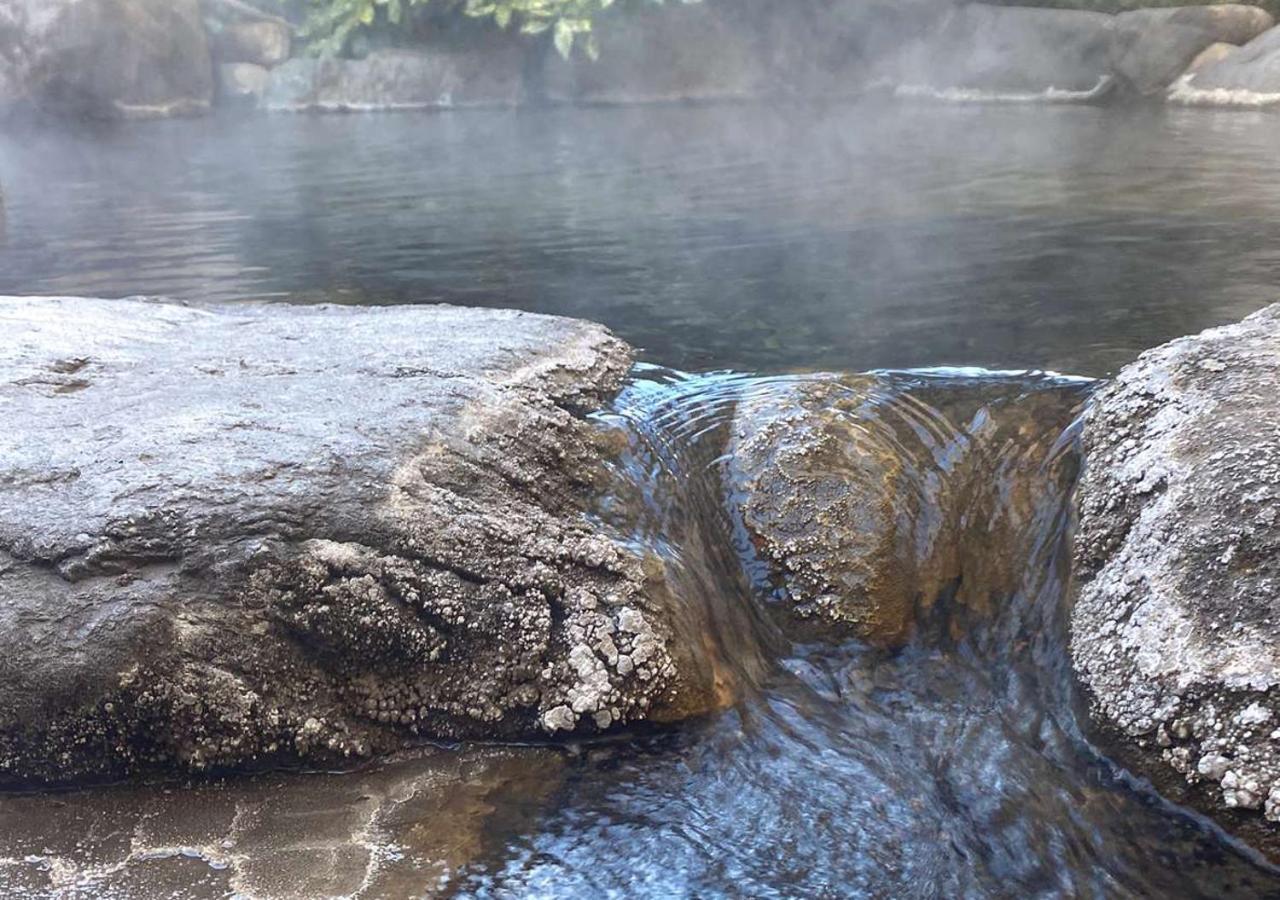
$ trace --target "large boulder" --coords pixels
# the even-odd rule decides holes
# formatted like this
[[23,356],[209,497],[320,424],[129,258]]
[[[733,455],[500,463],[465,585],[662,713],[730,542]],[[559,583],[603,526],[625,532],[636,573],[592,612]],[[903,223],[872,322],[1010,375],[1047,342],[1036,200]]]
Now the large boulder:
[[974,4],[955,10],[926,36],[908,45],[881,68],[879,78],[898,93],[952,99],[1025,100],[1093,100],[1105,95],[1116,84],[1112,68],[1117,32],[1111,15],[1084,11],[997,6]]
[[542,71],[542,93],[552,102],[637,103],[726,100],[778,96],[843,97],[864,92],[871,62],[906,38],[923,31],[955,3],[951,0],[799,0],[783,4],[764,0],[704,0],[698,3],[645,4],[636,9],[619,7],[596,23],[600,54],[592,60],[581,43],[567,62],[551,52]]
[[728,453],[732,497],[738,498],[743,523],[761,557],[768,562],[787,609],[820,634],[851,634],[882,647],[905,644],[943,599],[951,628],[962,631],[966,621],[988,616],[1018,590],[1039,535],[1035,525],[1065,495],[1064,480],[1074,473],[1054,447],[1082,401],[1081,385],[1050,380],[822,376],[769,383],[748,393],[739,403]]
[[483,106],[512,106],[524,99],[524,51],[518,44],[506,42],[499,46],[481,50],[378,50],[361,59],[337,59],[295,58],[271,71],[271,78],[261,105],[268,110],[293,112],[378,111]]
[[1151,95],[1164,91],[1187,70],[1200,54],[1212,45],[1220,43],[1235,45],[1245,44],[1275,25],[1272,15],[1261,8],[1240,4],[1135,10],[1116,16],[1117,41],[1114,71],[1130,91],[1143,95]]
[[193,771],[304,760],[315,763],[384,751],[417,737],[520,738],[599,731],[620,723],[673,720],[711,707],[712,673],[673,635],[673,590],[662,558],[612,536],[584,512],[600,475],[599,430],[574,414],[602,404],[629,370],[630,350],[599,326],[552,317],[440,307],[359,308],[263,306],[200,309],[138,301],[0,298],[0,598],[0,783],[112,776],[159,768]]
[[1091,698],[1096,722],[1127,759],[1173,797],[1187,797],[1224,823],[1255,831],[1250,836],[1274,852],[1276,832],[1262,820],[1280,821],[1280,405],[1280,306],[1273,306],[1235,325],[1213,329],[1145,353],[1096,396],[1083,425],[1085,468],[1078,487],[1079,522],[1075,542],[1076,592],[1070,643],[1074,665]]
[[56,113],[109,118],[130,118],[203,113],[210,107],[213,91],[213,75],[210,54],[197,0],[4,0],[0,5],[0,106],[27,107]]
[[1280,29],[1273,28],[1217,62],[1200,68],[1188,74],[1170,89],[1169,98],[1172,102],[1190,105],[1258,107],[1280,103]]
[[220,63],[246,63],[268,68],[277,66],[289,59],[292,45],[292,31],[285,21],[263,19],[251,21],[229,23],[216,33],[212,42],[214,56]]

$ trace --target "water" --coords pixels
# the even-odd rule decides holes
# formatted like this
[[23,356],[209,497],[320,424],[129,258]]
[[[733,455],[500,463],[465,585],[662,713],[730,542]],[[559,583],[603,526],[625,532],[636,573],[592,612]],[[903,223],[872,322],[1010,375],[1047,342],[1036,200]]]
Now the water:
[[[7,229],[0,243],[0,292],[151,294],[226,301],[268,297],[351,302],[439,301],[510,306],[596,318],[643,348],[647,361],[598,425],[625,432],[628,445],[594,514],[622,535],[666,555],[733,700],[722,712],[679,726],[568,746],[433,747],[351,773],[272,774],[211,784],[130,786],[0,798],[0,891],[9,896],[924,897],[1280,897],[1280,872],[1191,812],[1167,803],[1093,745],[1066,655],[1066,563],[1071,489],[1078,464],[1073,421],[1096,383],[1014,369],[1105,375],[1158,341],[1240,316],[1270,301],[1280,226],[1280,182],[1267,167],[1280,119],[1266,114],[1078,109],[728,107],[162,122],[72,138],[42,133],[0,138]],[[931,588],[906,646],[889,650],[799,623],[747,536],[728,442],[744,417],[798,386],[835,389],[835,425],[857,446],[901,461],[912,542]],[[785,373],[877,370],[862,378]]]
[[1280,186],[1272,162],[1280,118],[1264,112],[1056,108],[728,106],[158,122],[81,135],[0,134],[0,181],[6,194],[7,233],[0,245],[0,293],[165,294],[190,299],[298,296],[365,302],[436,302],[508,306],[595,318],[647,352],[649,360],[687,370],[767,371],[961,365],[1107,374],[1159,341],[1234,319],[1275,299],[1280,255]]

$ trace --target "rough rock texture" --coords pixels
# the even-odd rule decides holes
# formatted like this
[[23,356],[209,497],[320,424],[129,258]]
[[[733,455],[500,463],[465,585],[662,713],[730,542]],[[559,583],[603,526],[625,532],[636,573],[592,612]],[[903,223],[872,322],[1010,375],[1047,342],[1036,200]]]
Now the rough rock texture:
[[1185,72],[1200,53],[1215,43],[1238,45],[1246,43],[1274,26],[1274,18],[1263,9],[1242,4],[1224,4],[1216,6],[1193,6],[1162,9],[1145,9],[1124,13],[1116,17],[1117,41],[1114,71],[1128,89],[1138,94],[1149,95],[1164,91]]
[[601,55],[594,61],[579,49],[568,63],[552,52],[545,58],[542,93],[553,102],[632,103],[726,100],[787,95],[838,97],[855,95],[865,91],[870,62],[903,40],[924,30],[955,3],[951,0],[800,0],[783,4],[766,0],[706,0],[696,3],[645,4],[637,9],[621,9],[597,23]]
[[195,770],[294,760],[318,762],[385,750],[415,735],[515,737],[602,730],[616,723],[674,719],[709,707],[710,680],[671,638],[663,562],[610,537],[582,514],[598,468],[597,430],[569,411],[593,408],[619,384],[630,363],[629,349],[598,326],[551,317],[440,307],[359,308],[251,306],[207,310],[135,301],[5,298],[0,305],[0,617],[0,782],[116,775],[157,767]]
[[1134,755],[1141,770],[1163,787],[1185,779],[1199,805],[1230,824],[1229,810],[1252,810],[1280,822],[1280,408],[1280,306],[1273,306],[1239,323],[1173,342],[1144,354],[1096,397],[1084,423],[1085,470],[1078,488],[1079,523],[1075,543],[1076,600],[1072,621],[1071,649],[1076,670],[1091,695],[1095,717]]
[[272,111],[372,111],[484,106],[510,106],[519,103],[524,95],[523,72],[526,59],[521,48],[510,42],[488,50],[435,51],[379,50],[359,60],[295,58],[273,70],[262,107]]
[[258,20],[228,24],[215,34],[212,44],[215,59],[223,63],[247,63],[269,68],[277,66],[288,60],[291,52],[292,35],[286,24],[272,20]]
[[1234,106],[1250,107],[1280,104],[1280,29],[1273,28],[1218,62],[1190,73],[1170,89],[1169,98],[1172,102],[1191,105]]
[[957,9],[924,38],[907,47],[884,66],[879,77],[901,94],[931,96],[943,99],[1094,100],[1106,94],[1115,84],[1112,62],[1117,49],[1114,16],[1086,11],[990,6],[974,4]]
[[[904,644],[937,601],[948,596],[957,611],[985,617],[1015,591],[1033,553],[1034,523],[1067,471],[1047,468],[1057,438],[1072,419],[1080,401],[1079,389],[1050,382],[1030,383],[1017,392],[998,382],[985,391],[970,381],[959,392],[944,379],[897,388],[875,376],[788,381],[759,391],[739,405],[730,449],[732,490],[740,499],[742,519],[759,552],[776,567],[779,585],[794,612],[827,633],[833,624],[881,646]],[[958,612],[951,626],[964,627]]]
[[48,112],[109,118],[130,118],[201,113],[209,108],[214,90],[210,54],[197,0],[3,0],[0,4],[0,104],[9,108],[29,107]]

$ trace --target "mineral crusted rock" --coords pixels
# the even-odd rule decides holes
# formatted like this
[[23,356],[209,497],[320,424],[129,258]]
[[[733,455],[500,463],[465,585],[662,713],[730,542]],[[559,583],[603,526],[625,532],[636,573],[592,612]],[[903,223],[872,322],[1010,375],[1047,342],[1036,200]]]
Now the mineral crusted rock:
[[701,709],[708,689],[668,628],[670,596],[660,559],[615,538],[583,513],[602,458],[597,429],[580,416],[609,398],[629,368],[630,350],[601,327],[562,318],[446,307],[241,306],[204,309],[136,300],[4,298],[0,300],[0,737],[0,782],[73,780],[157,769],[190,771],[300,761],[317,763],[380,752],[421,736],[516,738],[587,732],[640,720],[670,720]]

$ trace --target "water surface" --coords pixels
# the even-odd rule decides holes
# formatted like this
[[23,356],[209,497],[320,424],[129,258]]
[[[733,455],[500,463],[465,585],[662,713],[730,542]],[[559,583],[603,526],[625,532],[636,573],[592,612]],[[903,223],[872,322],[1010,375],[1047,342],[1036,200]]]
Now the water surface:
[[[159,294],[199,301],[441,302],[515,307],[598,319],[643,349],[647,361],[599,425],[626,431],[629,443],[596,514],[620,534],[666,555],[720,652],[732,655],[736,702],[721,713],[671,729],[547,747],[432,747],[353,773],[272,774],[211,784],[132,786],[0,798],[0,893],[44,897],[400,896],[551,897],[1280,897],[1280,873],[1202,819],[1163,800],[1090,743],[1066,654],[1069,497],[1078,461],[1073,422],[1095,383],[1019,369],[1105,375],[1157,342],[1240,316],[1271,301],[1280,257],[1280,177],[1272,169],[1280,115],[1169,110],[733,106],[162,122],[70,136],[38,131],[0,136],[6,227],[0,242],[0,293]],[[940,486],[960,470],[979,488],[1024,498],[1012,578],[979,614],[946,588],[906,648],[894,651],[798,629],[742,528],[723,442],[744,397],[784,389],[817,370],[872,371],[870,400],[846,415],[850,435],[901,458],[926,518],[937,514]],[[972,468],[954,467],[982,428],[1017,432]]]

